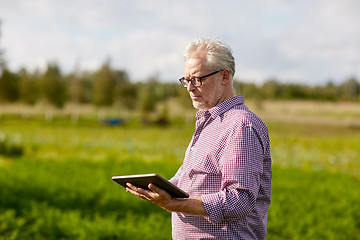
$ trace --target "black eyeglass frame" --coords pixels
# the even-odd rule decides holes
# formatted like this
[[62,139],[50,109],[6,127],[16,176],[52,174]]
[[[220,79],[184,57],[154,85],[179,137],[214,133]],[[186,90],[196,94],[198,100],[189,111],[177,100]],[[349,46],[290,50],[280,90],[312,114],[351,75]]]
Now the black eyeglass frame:
[[[198,87],[202,86],[202,79],[206,78],[207,77],[211,76],[224,70],[226,69],[221,69],[200,77],[195,77],[188,79],[187,79],[184,77],[180,78],[179,80],[182,86],[186,88],[188,87],[189,82],[190,82],[194,85],[192,86]],[[197,84],[195,83],[195,79],[198,79],[199,84]]]

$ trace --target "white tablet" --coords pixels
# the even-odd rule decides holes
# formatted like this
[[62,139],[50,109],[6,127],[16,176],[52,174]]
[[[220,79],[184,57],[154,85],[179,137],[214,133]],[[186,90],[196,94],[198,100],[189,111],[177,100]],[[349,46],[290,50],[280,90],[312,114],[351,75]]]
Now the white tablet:
[[122,186],[126,188],[126,183],[130,183],[138,187],[145,188],[143,189],[148,189],[149,182],[150,183],[152,183],[169,193],[173,198],[188,198],[189,196],[188,194],[164,178],[159,175],[155,173],[154,173],[149,174],[130,175],[118,176],[113,176],[112,179],[113,180]]

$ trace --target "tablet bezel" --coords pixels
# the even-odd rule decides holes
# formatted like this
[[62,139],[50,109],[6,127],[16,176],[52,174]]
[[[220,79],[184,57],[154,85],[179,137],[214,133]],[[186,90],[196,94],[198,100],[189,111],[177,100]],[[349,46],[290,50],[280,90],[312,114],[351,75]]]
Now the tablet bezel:
[[155,184],[155,185],[169,193],[173,198],[188,198],[189,196],[188,194],[164,178],[159,175],[155,173],[151,173],[149,174],[125,175],[123,176],[114,176],[113,175],[112,180],[116,182],[122,186],[126,188],[126,183],[130,183],[138,187],[145,188],[143,189],[148,189],[148,184],[151,183]]

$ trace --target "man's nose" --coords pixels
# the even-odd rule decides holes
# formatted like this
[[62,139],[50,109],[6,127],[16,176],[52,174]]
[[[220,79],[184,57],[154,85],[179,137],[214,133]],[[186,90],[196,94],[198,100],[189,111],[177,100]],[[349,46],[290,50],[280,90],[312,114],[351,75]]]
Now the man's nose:
[[190,92],[195,90],[196,88],[192,82],[190,80],[187,86],[187,91]]

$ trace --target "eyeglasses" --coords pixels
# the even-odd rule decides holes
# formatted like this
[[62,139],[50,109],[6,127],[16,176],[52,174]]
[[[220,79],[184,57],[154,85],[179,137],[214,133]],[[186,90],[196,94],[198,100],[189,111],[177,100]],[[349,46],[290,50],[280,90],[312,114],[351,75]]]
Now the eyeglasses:
[[183,77],[179,79],[180,82],[183,87],[187,88],[190,82],[196,87],[200,87],[202,84],[202,79],[213,75],[224,70],[225,69],[221,69],[221,70],[216,71],[201,77],[193,77],[189,79]]

